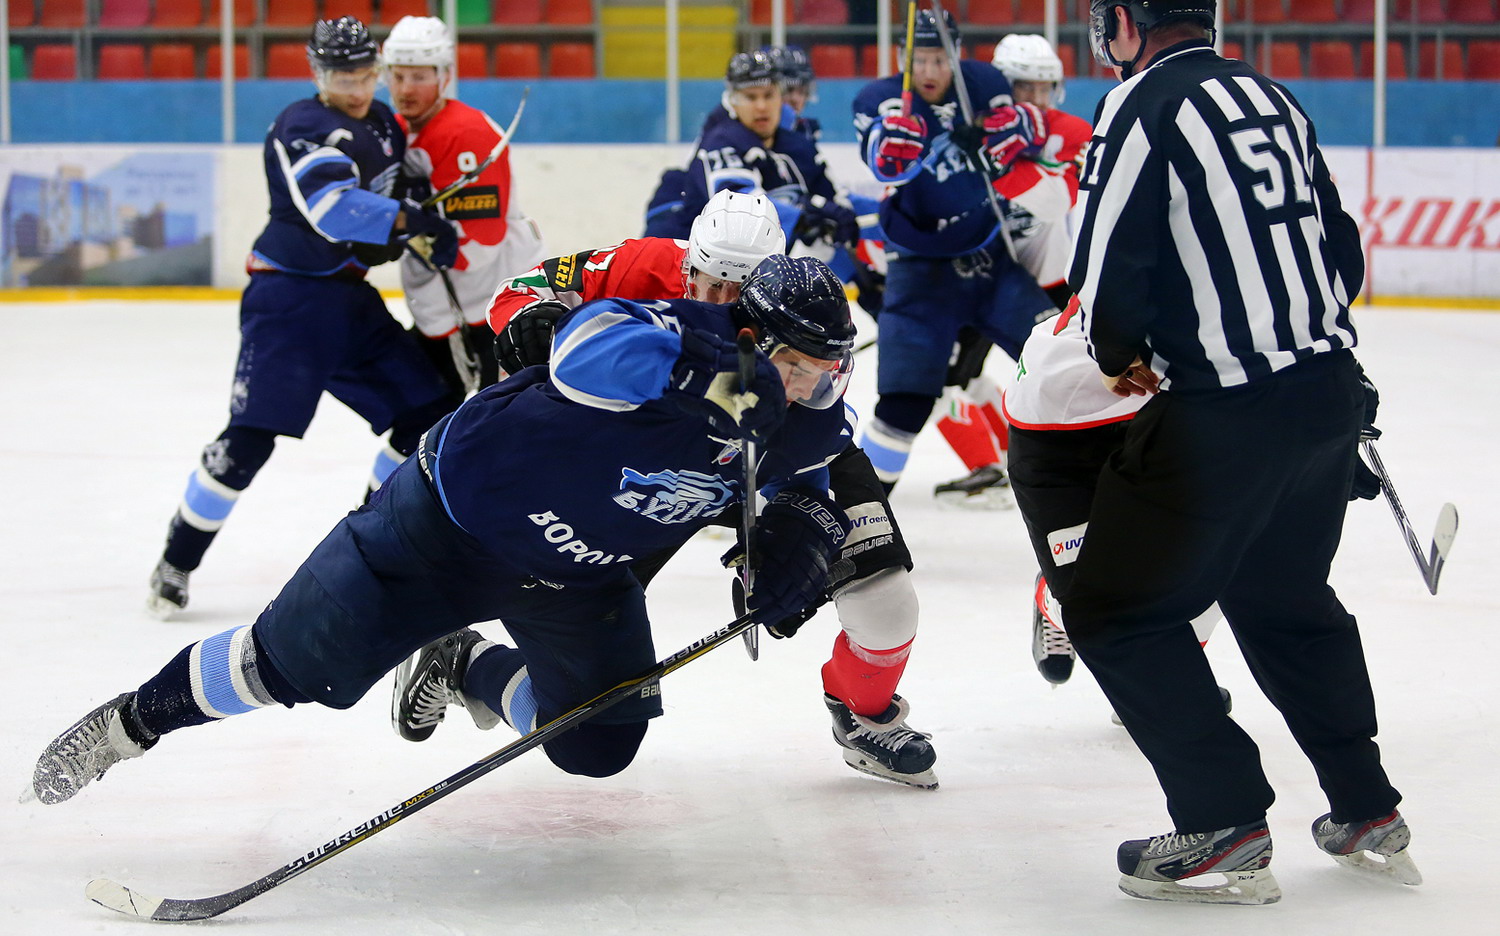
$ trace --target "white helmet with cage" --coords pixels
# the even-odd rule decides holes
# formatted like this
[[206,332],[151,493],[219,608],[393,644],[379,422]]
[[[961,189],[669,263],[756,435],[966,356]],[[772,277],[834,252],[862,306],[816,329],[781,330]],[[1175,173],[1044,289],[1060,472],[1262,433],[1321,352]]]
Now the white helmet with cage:
[[1019,81],[1057,84],[1057,103],[1062,101],[1062,83],[1064,79],[1063,63],[1052,46],[1044,36],[1036,34],[1009,34],[996,45],[991,62],[1012,84]]
[[768,256],[785,252],[786,243],[775,204],[764,194],[747,194],[724,190],[714,195],[693,222],[684,259],[684,276],[690,276],[694,270],[724,281],[744,283],[758,264]]
[[405,16],[396,23],[382,46],[382,56],[387,66],[431,66],[452,71],[455,61],[455,46],[452,34],[439,18],[427,16]]

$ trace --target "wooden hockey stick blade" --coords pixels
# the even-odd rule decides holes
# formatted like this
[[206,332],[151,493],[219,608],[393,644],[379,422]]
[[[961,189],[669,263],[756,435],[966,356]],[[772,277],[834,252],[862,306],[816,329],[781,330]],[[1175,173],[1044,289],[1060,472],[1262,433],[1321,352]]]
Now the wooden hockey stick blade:
[[1430,553],[1424,578],[1430,593],[1436,596],[1440,576],[1458,529],[1458,515],[1455,505],[1446,502],[1441,509],[1434,530]]

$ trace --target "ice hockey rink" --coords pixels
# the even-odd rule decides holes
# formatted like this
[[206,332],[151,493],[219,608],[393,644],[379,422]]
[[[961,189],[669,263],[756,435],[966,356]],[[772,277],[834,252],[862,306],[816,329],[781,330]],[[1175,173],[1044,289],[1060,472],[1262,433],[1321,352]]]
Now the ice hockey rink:
[[[1307,826],[1327,808],[1310,768],[1246,671],[1226,627],[1207,646],[1239,721],[1258,740],[1279,799],[1270,813],[1282,902],[1257,909],[1135,901],[1116,890],[1117,842],[1170,830],[1157,784],[1084,669],[1054,690],[1030,660],[1028,599],[1035,567],[1017,514],[940,511],[929,491],[963,470],[930,427],[893,502],[914,554],[923,625],[901,691],[912,701],[911,725],[934,735],[941,789],[924,793],[852,772],[831,739],[818,676],[837,629],[830,609],[790,641],[767,641],[757,664],[735,643],[695,661],[663,681],[666,716],[655,722],[633,767],[606,781],[567,777],[534,751],[213,923],[253,934],[882,934],[1149,934],[1494,933],[1494,859],[1500,838],[1500,620],[1495,578],[1500,437],[1490,377],[1500,356],[1500,313],[1379,307],[1358,309],[1361,360],[1382,392],[1380,450],[1424,544],[1442,502],[1456,502],[1463,522],[1437,598],[1428,595],[1384,501],[1352,504],[1334,585],[1361,623],[1381,714],[1380,740],[1427,883],[1415,888],[1358,879],[1315,850]],[[193,579],[190,610],[165,623],[144,614],[145,583],[198,450],[222,429],[237,340],[234,302],[0,303],[0,571],[4,643],[0,701],[5,740],[0,786],[0,929],[9,934],[139,934],[143,925],[88,902],[84,883],[105,876],[154,896],[197,897],[229,891],[263,876],[512,740],[506,728],[482,735],[458,712],[424,745],[404,743],[390,729],[385,684],[350,711],[274,709],[174,735],[62,806],[15,803],[44,744],[95,705],[140,684],[188,642],[252,620],[310,549],[360,497],[376,445],[357,417],[327,397],[306,441],[283,440]],[[681,553],[650,591],[659,657],[715,630],[731,617],[722,542],[700,537]],[[873,401],[874,352],[862,355],[850,399],[865,411]]]

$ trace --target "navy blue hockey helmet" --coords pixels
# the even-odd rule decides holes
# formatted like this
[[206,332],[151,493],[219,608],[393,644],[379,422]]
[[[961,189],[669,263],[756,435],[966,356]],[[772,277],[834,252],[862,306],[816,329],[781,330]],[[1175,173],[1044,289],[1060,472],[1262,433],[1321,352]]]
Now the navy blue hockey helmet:
[[[918,9],[913,26],[912,41],[913,48],[943,48],[942,38],[936,20],[936,12],[931,9]],[[944,8],[942,14],[948,32],[956,46],[961,49],[961,37],[955,18]],[[900,45],[904,47],[905,38],[903,33],[900,38]]]
[[378,46],[363,22],[353,16],[344,16],[334,20],[321,20],[315,23],[306,49],[310,65],[316,69],[349,70],[377,65],[379,61]]
[[778,351],[787,347],[805,357],[801,365],[805,370],[808,358],[829,363],[808,372],[816,378],[815,386],[793,401],[815,409],[826,409],[840,399],[853,367],[854,326],[842,282],[825,263],[813,258],[772,254],[756,266],[745,283],[737,303],[757,336],[757,345],[780,367],[795,372],[797,363],[778,361]]
[[798,45],[766,46],[759,51],[766,53],[776,70],[778,78],[783,90],[805,89],[811,86],[816,77],[807,52]]
[[778,79],[777,69],[770,56],[764,51],[738,52],[730,60],[726,69],[725,79],[727,88],[732,91],[750,87],[776,84]]
[[1170,21],[1182,19],[1193,19],[1212,32],[1215,27],[1217,0],[1131,0],[1125,3],[1118,0],[1091,0],[1090,19],[1090,43],[1095,59],[1104,67],[1134,65],[1116,60],[1109,50],[1109,42],[1115,38],[1117,22],[1114,12],[1115,8],[1125,8],[1138,29],[1144,32]]

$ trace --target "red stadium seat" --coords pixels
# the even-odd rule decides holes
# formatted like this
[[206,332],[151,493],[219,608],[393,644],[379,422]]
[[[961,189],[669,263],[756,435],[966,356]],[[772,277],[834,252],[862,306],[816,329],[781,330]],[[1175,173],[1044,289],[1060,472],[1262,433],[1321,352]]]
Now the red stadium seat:
[[1495,3],[1490,0],[1449,0],[1448,9],[1448,20],[1459,23],[1485,24],[1494,22],[1500,17],[1497,13]]
[[204,24],[204,5],[202,0],[156,0],[150,24],[157,28],[178,28],[198,26]]
[[31,27],[36,24],[37,16],[36,4],[35,0],[11,0],[8,7],[8,24],[11,29]]
[[495,76],[501,78],[537,78],[541,76],[541,52],[539,44],[526,42],[502,42],[495,46]]
[[1281,79],[1303,77],[1304,73],[1300,46],[1296,42],[1284,41],[1275,41],[1268,44],[1262,44],[1259,54],[1266,56],[1267,66],[1263,72],[1271,77]]
[[1048,0],[1018,0],[1018,5],[1015,17],[1016,22],[1031,24],[1043,24],[1045,19],[1045,5]]
[[[772,0],[751,0],[749,7],[749,19],[751,23],[760,25],[769,24],[772,18]],[[787,5],[787,12],[789,16],[792,12],[792,3],[788,0]]]
[[1077,51],[1075,45],[1064,43],[1056,49],[1063,66],[1064,77],[1076,77],[1078,73],[1077,68]]
[[1283,0],[1245,0],[1248,5],[1246,19],[1258,24],[1273,24],[1286,22],[1289,18]]
[[457,47],[457,73],[460,78],[484,78],[489,76],[489,48],[482,42],[458,42]]
[[86,0],[42,0],[39,17],[37,22],[38,26],[50,28],[80,28],[87,23]]
[[[1435,40],[1424,40],[1419,43],[1417,77],[1421,79],[1435,80],[1460,80],[1464,74],[1464,63],[1462,49],[1457,40],[1443,40],[1440,46]],[[1439,50],[1441,50],[1441,62],[1439,62]]]
[[[210,79],[218,79],[222,77],[221,45],[216,43],[208,48],[205,58],[204,77]],[[237,43],[234,47],[234,70],[236,79],[245,79],[249,77],[250,72],[248,47],[242,43]]]
[[[1387,43],[1387,66],[1389,79],[1402,80],[1408,77],[1406,43],[1392,40]],[[1369,40],[1360,42],[1360,51],[1356,77],[1368,79],[1374,76],[1375,43]]]
[[993,42],[980,42],[973,45],[970,50],[969,57],[976,61],[991,61],[997,43]]
[[1348,42],[1339,40],[1311,42],[1309,49],[1309,77],[1328,79],[1351,79],[1355,77],[1354,49]]
[[[373,0],[324,0],[321,17],[325,19],[336,19],[343,16],[352,16],[367,24],[373,23]],[[309,19],[305,24],[310,27],[313,21]]]
[[498,24],[515,25],[529,25],[541,23],[543,19],[543,0],[495,0],[491,10],[491,21]]
[[276,79],[309,79],[311,75],[305,42],[273,42],[266,45],[264,77]]
[[150,0],[102,0],[100,10],[98,25],[104,27],[129,28],[139,28],[145,26],[150,19],[151,7]]
[[[252,25],[255,21],[257,12],[255,0],[231,0],[232,4],[233,25],[241,27]],[[210,4],[206,24],[212,26],[216,26],[220,23],[221,11],[221,0],[210,0]],[[304,25],[311,26],[311,21]]]
[[393,25],[405,16],[425,16],[430,14],[427,0],[380,0],[376,16],[376,21],[386,25]]
[[1335,0],[1294,0],[1290,18],[1296,21],[1308,23],[1326,23],[1337,22],[1339,18]]
[[1500,80],[1500,40],[1474,40],[1469,42],[1467,50],[1468,66],[1466,74],[1469,79],[1480,80]]
[[147,77],[154,79],[170,79],[174,80],[193,79],[197,77],[195,54],[193,46],[188,43],[156,43],[150,47],[147,62]]
[[845,0],[802,0],[801,11],[797,19],[800,24],[813,25],[843,25],[848,23],[849,13]]
[[146,78],[145,48],[140,44],[110,44],[99,47],[99,58],[96,77],[103,80],[139,80]]
[[[1006,24],[1016,21],[1012,0],[969,0],[968,4],[967,23],[979,25]],[[904,13],[899,22],[903,25],[899,27],[904,37]],[[893,29],[897,28],[894,24],[899,20],[893,19]]]
[[589,42],[556,42],[551,45],[548,52],[547,76],[557,78],[595,78],[595,57],[593,44]]
[[1416,0],[1416,20],[1425,23],[1442,23],[1448,18],[1444,8],[1444,0]]
[[547,0],[545,18],[546,22],[553,25],[588,25],[594,21],[594,12],[591,0]]
[[1223,45],[1222,56],[1228,59],[1244,60],[1245,54],[1243,44],[1236,41],[1226,41]]
[[814,44],[809,50],[809,58],[815,74],[820,78],[856,78],[855,50],[853,46],[841,44]]
[[318,17],[317,0],[266,0],[265,9],[265,24],[271,26],[298,26],[310,28]]
[[76,48],[71,44],[45,44],[36,46],[33,51],[31,76],[32,80],[48,80],[71,81],[77,78]]
[[[1375,0],[1344,0],[1341,17],[1345,22],[1373,23]],[[1392,0],[1388,4],[1389,15],[1392,22],[1410,21],[1412,13],[1411,0]]]
[[[867,45],[860,48],[859,69],[860,77],[874,78],[880,76],[879,63],[879,45]],[[892,44],[890,66],[884,74],[894,74],[899,72],[900,64],[899,46]]]

